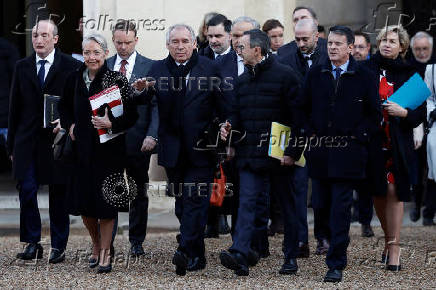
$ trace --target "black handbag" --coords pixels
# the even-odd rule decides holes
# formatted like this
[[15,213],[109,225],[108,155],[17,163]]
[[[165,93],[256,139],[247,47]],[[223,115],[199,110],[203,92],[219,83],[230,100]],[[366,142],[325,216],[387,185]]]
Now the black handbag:
[[59,161],[63,163],[72,163],[74,159],[73,141],[72,140],[69,134],[65,129],[61,128],[59,132],[57,134],[54,140],[53,147],[53,154],[54,160]]

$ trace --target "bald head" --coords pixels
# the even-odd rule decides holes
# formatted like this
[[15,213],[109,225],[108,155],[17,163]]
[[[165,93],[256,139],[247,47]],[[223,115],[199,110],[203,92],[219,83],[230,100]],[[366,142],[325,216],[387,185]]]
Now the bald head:
[[298,47],[301,53],[309,54],[313,52],[316,47],[318,39],[318,33],[317,24],[314,19],[302,19],[297,22],[295,29],[295,40]]

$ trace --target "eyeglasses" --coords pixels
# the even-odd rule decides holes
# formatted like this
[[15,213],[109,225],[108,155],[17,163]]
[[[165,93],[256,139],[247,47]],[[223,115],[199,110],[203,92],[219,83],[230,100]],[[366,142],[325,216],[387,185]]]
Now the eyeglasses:
[[84,52],[83,50],[83,55],[87,57],[92,56],[90,55],[95,55],[93,56],[98,57],[102,55],[103,53],[103,51],[99,50],[92,51],[86,50]]
[[242,50],[246,49],[245,48],[245,46],[243,45],[239,45],[235,47],[235,50],[242,52]]

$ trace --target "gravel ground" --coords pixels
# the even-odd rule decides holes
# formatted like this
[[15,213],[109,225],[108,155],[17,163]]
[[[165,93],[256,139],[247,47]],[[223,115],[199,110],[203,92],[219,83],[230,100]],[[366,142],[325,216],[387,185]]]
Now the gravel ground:
[[[271,256],[263,260],[255,267],[250,269],[250,277],[238,277],[220,265],[218,257],[220,250],[230,247],[230,235],[206,241],[208,265],[204,271],[189,273],[183,277],[176,276],[171,261],[172,255],[176,246],[175,233],[155,233],[148,235],[145,245],[146,255],[140,259],[127,261],[128,239],[118,234],[115,247],[117,252],[113,271],[109,274],[97,275],[95,270],[87,269],[87,257],[90,250],[90,238],[85,235],[73,235],[70,239],[66,262],[55,265],[48,265],[47,260],[49,245],[45,243],[44,259],[38,262],[24,263],[14,258],[21,246],[17,237],[0,237],[0,288],[124,288],[199,288],[211,289],[240,288],[244,289],[281,288],[403,288],[436,289],[436,227],[418,227],[404,228],[402,232],[402,271],[398,273],[386,272],[379,261],[383,245],[382,240],[377,244],[378,238],[360,238],[360,227],[351,227],[351,243],[348,249],[349,263],[343,278],[344,282],[336,284],[325,284],[322,280],[327,269],[323,257],[312,255],[315,248],[315,243],[311,235],[311,258],[299,260],[299,271],[297,275],[285,276],[277,274],[282,262],[281,243],[283,236],[277,236],[270,239]],[[376,236],[382,236],[381,228],[375,228]]]

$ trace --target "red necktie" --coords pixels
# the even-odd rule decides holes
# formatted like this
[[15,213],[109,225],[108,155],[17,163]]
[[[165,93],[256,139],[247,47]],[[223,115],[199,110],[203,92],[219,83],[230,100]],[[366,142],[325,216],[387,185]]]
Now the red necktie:
[[119,70],[119,72],[125,76],[126,76],[126,64],[128,63],[127,60],[122,60],[121,62],[121,66]]

